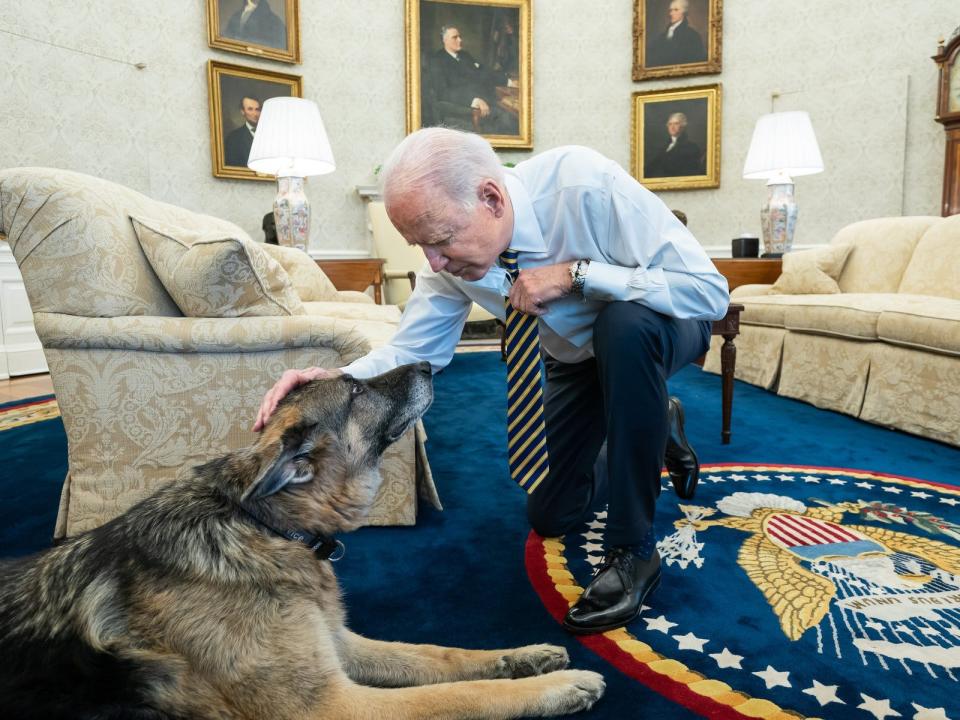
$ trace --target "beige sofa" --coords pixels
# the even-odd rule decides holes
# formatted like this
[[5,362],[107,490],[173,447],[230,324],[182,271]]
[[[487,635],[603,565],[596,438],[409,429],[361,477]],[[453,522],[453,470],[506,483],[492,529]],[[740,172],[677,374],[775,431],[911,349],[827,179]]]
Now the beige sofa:
[[[853,245],[836,281],[838,292],[831,294],[776,294],[774,285],[747,285],[735,288],[730,299],[743,304],[735,377],[788,397],[954,445],[960,445],[960,216],[948,217],[894,217],[857,222],[840,230],[830,246]],[[704,369],[720,372],[719,338],[715,338]]]
[[[236,225],[152,200],[122,186],[77,173],[41,168],[23,168],[0,171],[0,233],[5,236],[20,267],[68,436],[69,471],[64,484],[55,536],[67,536],[99,525],[141,499],[160,484],[190,472],[191,467],[253,441],[252,424],[261,397],[286,368],[315,365],[333,367],[349,362],[390,337],[401,314],[396,306],[378,306],[360,293],[338,293],[311,259],[299,251],[254,243]],[[249,292],[261,292],[268,284],[287,301],[255,305],[237,317],[186,317],[145,255],[141,230],[130,216],[216,238],[221,237],[254,266],[213,288],[188,288],[200,302],[217,300],[230,311]],[[368,521],[372,524],[414,524],[418,491],[439,507],[424,449],[424,432],[420,425],[388,449],[382,464],[383,485]]]

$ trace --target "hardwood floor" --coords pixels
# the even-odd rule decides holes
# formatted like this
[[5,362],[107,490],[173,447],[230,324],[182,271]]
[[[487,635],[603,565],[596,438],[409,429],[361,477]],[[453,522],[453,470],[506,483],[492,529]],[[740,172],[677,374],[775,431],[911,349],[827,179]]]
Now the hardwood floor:
[[53,388],[49,374],[43,373],[34,375],[22,376],[0,381],[0,403],[6,403],[26,398],[52,394]]

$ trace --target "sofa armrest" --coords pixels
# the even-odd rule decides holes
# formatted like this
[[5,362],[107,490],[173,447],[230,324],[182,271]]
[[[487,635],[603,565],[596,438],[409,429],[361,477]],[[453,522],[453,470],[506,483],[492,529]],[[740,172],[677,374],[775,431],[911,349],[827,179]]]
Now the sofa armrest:
[[729,293],[731,300],[740,299],[747,297],[752,297],[770,295],[771,293],[772,284],[745,284],[737,287]]
[[354,327],[354,323],[345,319],[304,315],[231,318],[205,318],[138,316],[127,316],[108,318],[92,318],[52,313],[34,313],[36,330],[45,349],[89,349],[139,351],[163,353],[224,353],[261,352],[302,348],[330,348],[349,362],[369,351],[370,344]]

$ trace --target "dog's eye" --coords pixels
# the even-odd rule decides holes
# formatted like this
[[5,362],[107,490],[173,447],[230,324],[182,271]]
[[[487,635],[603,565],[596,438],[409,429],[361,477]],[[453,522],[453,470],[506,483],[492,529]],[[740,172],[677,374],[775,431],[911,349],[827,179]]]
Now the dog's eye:
[[361,395],[364,391],[364,387],[359,383],[355,382],[351,388],[351,395]]

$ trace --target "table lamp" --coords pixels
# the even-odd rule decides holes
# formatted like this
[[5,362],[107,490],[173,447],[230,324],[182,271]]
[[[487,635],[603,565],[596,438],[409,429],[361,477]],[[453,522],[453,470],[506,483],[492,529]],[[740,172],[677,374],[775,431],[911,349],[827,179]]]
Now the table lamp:
[[756,123],[743,171],[744,179],[767,179],[768,193],[767,203],[761,208],[761,221],[764,250],[762,257],[778,257],[791,250],[798,211],[794,196],[794,183],[792,177],[823,172],[824,165],[808,113],[803,111],[769,113],[761,116]]
[[335,163],[329,141],[316,103],[310,100],[291,97],[273,97],[264,102],[247,163],[248,167],[259,173],[276,175],[278,183],[278,193],[273,204],[278,244],[305,250],[308,244],[310,215],[309,202],[303,190],[304,177],[325,174],[335,170]]

